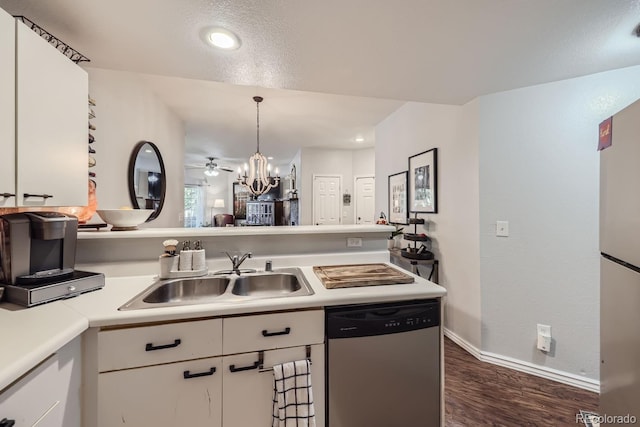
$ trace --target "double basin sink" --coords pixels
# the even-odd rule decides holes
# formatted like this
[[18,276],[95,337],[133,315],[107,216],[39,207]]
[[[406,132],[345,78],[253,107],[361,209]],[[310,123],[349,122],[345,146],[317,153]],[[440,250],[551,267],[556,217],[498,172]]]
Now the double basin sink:
[[244,301],[267,298],[312,295],[314,292],[299,268],[285,268],[272,271],[245,273],[240,275],[232,274],[216,274],[200,277],[159,280],[119,308],[119,310],[127,310],[189,305],[218,302]]

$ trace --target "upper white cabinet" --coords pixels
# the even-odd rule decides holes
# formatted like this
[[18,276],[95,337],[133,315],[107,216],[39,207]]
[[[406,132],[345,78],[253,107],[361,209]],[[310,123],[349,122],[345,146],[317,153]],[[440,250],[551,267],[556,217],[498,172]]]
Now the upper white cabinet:
[[88,166],[87,140],[88,136],[88,76],[86,72],[23,23],[14,19],[1,10],[0,23],[0,57],[4,58],[0,65],[0,150],[3,154],[0,163],[0,193],[15,194],[14,196],[0,198],[0,206],[83,206],[87,204],[88,184],[87,170]]
[[[18,20],[16,31],[16,127],[17,203],[22,206],[42,205],[57,206],[85,206],[88,199],[88,154],[87,150],[88,128],[88,76],[86,72],[24,24]],[[30,198],[24,194],[36,195]],[[48,198],[43,195],[53,196]]]
[[15,104],[14,92],[15,84],[15,19],[0,8],[0,58],[3,58],[0,62],[0,177],[0,207],[15,206]]

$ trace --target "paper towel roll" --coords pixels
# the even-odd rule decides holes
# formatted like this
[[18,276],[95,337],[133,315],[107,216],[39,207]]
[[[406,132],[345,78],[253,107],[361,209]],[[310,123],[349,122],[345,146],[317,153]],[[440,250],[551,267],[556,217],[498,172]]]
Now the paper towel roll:
[[205,250],[203,249],[196,249],[198,250],[193,250],[192,261],[192,270],[204,270],[206,267],[206,263]]
[[180,252],[179,269],[181,271],[188,271],[192,270],[193,255],[193,251],[191,250],[183,250]]

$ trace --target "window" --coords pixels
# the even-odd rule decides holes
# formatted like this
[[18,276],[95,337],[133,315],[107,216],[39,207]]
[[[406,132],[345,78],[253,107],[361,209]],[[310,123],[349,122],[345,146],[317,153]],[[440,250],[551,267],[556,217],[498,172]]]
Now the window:
[[202,227],[204,224],[204,192],[202,187],[195,185],[185,185],[184,192],[184,227],[190,228],[197,227]]

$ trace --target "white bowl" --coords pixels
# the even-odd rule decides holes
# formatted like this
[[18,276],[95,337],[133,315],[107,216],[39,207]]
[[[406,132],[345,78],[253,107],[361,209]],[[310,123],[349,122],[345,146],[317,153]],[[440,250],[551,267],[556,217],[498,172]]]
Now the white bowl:
[[145,222],[154,211],[153,209],[100,209],[96,211],[101,218],[108,224],[112,225],[112,231],[135,230],[141,224]]

